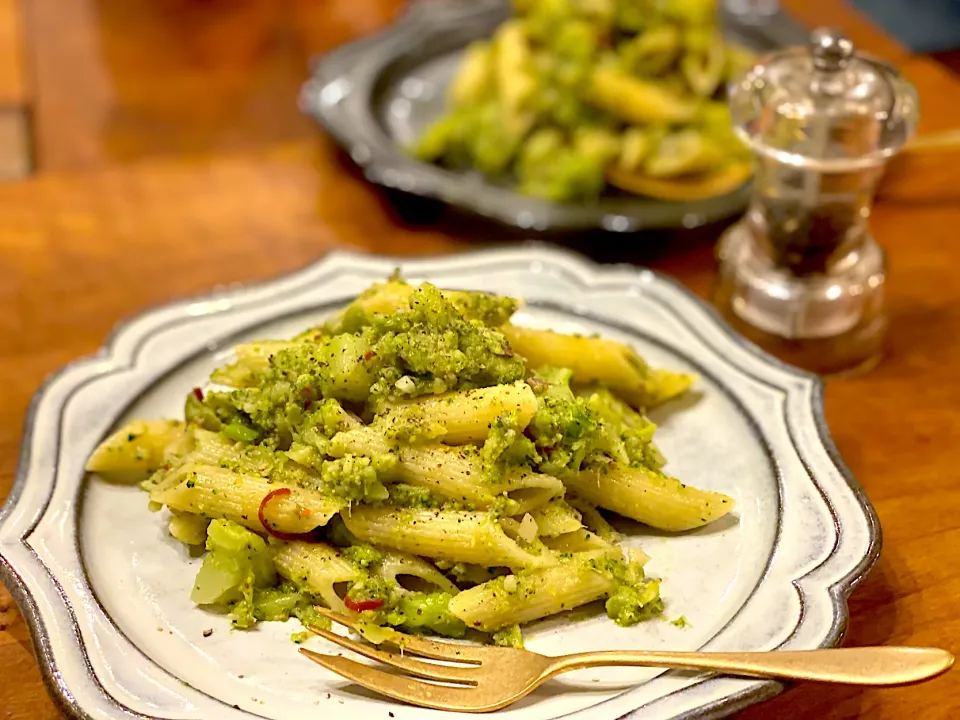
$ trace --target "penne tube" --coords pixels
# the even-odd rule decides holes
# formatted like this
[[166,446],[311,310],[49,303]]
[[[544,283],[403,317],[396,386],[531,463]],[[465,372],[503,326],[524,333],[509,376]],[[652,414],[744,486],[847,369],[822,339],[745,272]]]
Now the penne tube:
[[400,459],[396,469],[397,475],[403,482],[427,488],[448,499],[471,503],[481,509],[489,508],[501,497],[505,496],[517,504],[511,506],[512,514],[523,512],[538,503],[563,494],[564,488],[563,483],[555,477],[519,468],[509,468],[495,478],[485,479],[483,465],[476,449],[472,447],[453,448],[440,445],[405,447],[399,451]]
[[[516,515],[521,515],[528,513],[552,499],[559,496],[564,490],[561,482],[560,493],[552,487],[528,487],[517,490],[507,491],[506,496],[510,502],[504,510]],[[553,476],[531,474],[541,478],[549,478]]]
[[607,386],[637,408],[653,407],[685,392],[696,379],[693,375],[653,369],[627,344],[602,338],[571,335],[510,325],[505,325],[503,331],[514,351],[525,358],[532,367],[563,366],[573,371],[575,383],[585,384],[597,382]]
[[560,553],[568,552],[572,553],[614,549],[614,545],[592,532],[584,528],[560,535],[543,539],[544,544],[553,551]]
[[707,98],[713,95],[723,78],[723,74],[727,63],[727,52],[723,38],[719,33],[715,33],[706,41],[706,47],[698,50],[689,49],[680,60],[680,69],[688,84],[698,96]]
[[669,134],[661,140],[656,150],[644,160],[643,169],[646,175],[656,178],[672,178],[710,172],[726,163],[730,154],[716,142],[707,137],[702,131],[688,129]]
[[655,407],[680,396],[687,392],[696,380],[696,375],[681,373],[660,369],[652,369],[650,375],[645,392],[645,407]]
[[461,584],[471,586],[477,585],[502,575],[511,574],[508,569],[500,567],[487,567],[478,565],[463,563],[454,564],[447,561],[438,560],[436,565],[444,572],[452,576]]
[[588,101],[600,108],[607,111],[628,122],[641,124],[654,123],[665,123],[676,124],[688,122],[695,118],[698,106],[696,102],[690,99],[681,97],[659,85],[630,75],[614,67],[600,66],[593,72],[587,91]]
[[682,531],[700,527],[727,514],[734,506],[733,500],[726,495],[689,486],[665,474],[643,468],[622,468],[612,465],[571,474],[563,479],[566,485],[587,501],[656,528],[669,531]]
[[168,530],[173,537],[187,545],[201,546],[205,544],[210,519],[196,514],[176,511],[172,511],[168,523]]
[[334,457],[342,457],[349,454],[374,458],[396,451],[399,445],[396,441],[390,440],[377,429],[369,426],[359,426],[338,433],[332,438],[328,452]]
[[582,528],[581,519],[581,514],[562,499],[557,498],[528,512],[538,527],[538,537],[543,538],[550,538],[578,531]]
[[178,511],[195,513],[209,518],[226,518],[262,534],[266,530],[258,517],[261,505],[270,493],[283,489],[290,493],[271,498],[264,510],[264,517],[272,530],[284,533],[306,533],[324,525],[341,509],[344,503],[311,490],[272,482],[260,476],[237,473],[225,468],[194,463],[185,463],[173,471],[150,492],[150,500]]
[[133,420],[101,442],[87,461],[86,470],[108,478],[121,475],[156,471],[162,467],[168,449],[178,444],[184,435],[185,426],[182,422],[170,420],[157,420],[153,421]]
[[323,543],[296,542],[277,544],[273,557],[276,568],[280,575],[312,593],[320,596],[329,608],[343,613],[347,611],[337,587],[340,583],[349,583],[360,579],[362,574],[356,566],[341,555],[335,548]]
[[581,513],[581,522],[585,528],[609,543],[619,543],[620,535],[599,511],[595,505],[587,501],[572,492],[565,495],[565,499],[569,505]]
[[[456,594],[460,591],[453,582],[448,578],[434,565],[420,557],[396,551],[385,551],[383,559],[380,565],[379,572],[383,578],[389,581],[398,583],[402,587],[426,592],[441,591],[446,592],[452,595]],[[409,579],[414,579],[416,587],[410,588]]]
[[183,458],[183,462],[230,469],[241,474],[249,474],[268,477],[282,466],[284,479],[288,484],[306,487],[319,487],[322,479],[315,470],[293,461],[289,457],[258,446],[233,441],[220,433],[211,432],[192,425],[188,431],[192,438],[192,450]]
[[463,106],[479,103],[491,90],[494,66],[493,61],[493,53],[489,42],[474,42],[467,47],[462,64],[453,79],[448,90],[448,96],[453,106]]
[[428,489],[446,499],[470,504],[480,509],[488,509],[504,497],[509,501],[508,514],[522,513],[563,494],[565,490],[563,483],[553,476],[533,472],[523,468],[508,468],[496,478],[487,478],[477,449],[472,446],[453,447],[437,444],[398,447],[372,427],[361,427],[337,434],[331,442],[330,453],[337,457],[349,454],[380,458],[393,451],[399,456],[396,465],[386,473],[385,479],[403,482]]
[[525,550],[516,542],[508,537],[492,514],[480,512],[384,509],[360,506],[344,512],[342,517],[347,529],[362,541],[412,554],[456,562],[470,563],[487,566],[505,566],[516,568],[546,566],[556,561],[551,553],[536,554]]
[[536,95],[537,81],[531,70],[533,59],[528,40],[521,21],[515,20],[504,23],[497,32],[494,41],[494,69],[499,97],[502,102],[502,113],[507,131],[514,137],[522,135],[528,130],[533,117],[528,111],[530,102]]
[[644,390],[649,370],[647,365],[632,348],[622,343],[602,338],[563,334],[550,331],[507,325],[503,330],[513,350],[526,359],[532,367],[555,366],[566,367],[573,371],[575,383],[601,382],[614,389]]
[[390,437],[407,436],[414,440],[435,439],[453,445],[482,442],[487,436],[492,422],[503,417],[514,417],[519,427],[525,427],[530,421],[537,409],[537,401],[532,389],[525,382],[519,381],[512,384],[481,388],[472,390],[424,396],[408,401],[390,405],[384,416],[376,421],[375,425]]
[[604,557],[604,551],[573,556],[570,560],[551,567],[523,572],[494,579],[464,591],[450,600],[449,611],[470,627],[486,632],[492,632],[507,626],[524,623],[568,610],[607,596],[615,589],[615,581],[607,575],[591,568],[590,560]]

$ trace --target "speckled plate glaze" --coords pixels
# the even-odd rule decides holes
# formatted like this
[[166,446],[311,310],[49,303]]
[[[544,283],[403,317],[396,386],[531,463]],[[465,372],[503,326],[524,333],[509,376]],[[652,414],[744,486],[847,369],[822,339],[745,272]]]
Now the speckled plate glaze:
[[[231,345],[244,337],[286,336],[319,319],[398,266],[412,281],[428,279],[443,287],[487,290],[521,296],[528,301],[517,322],[565,331],[596,332],[631,343],[654,363],[701,374],[697,398],[657,414],[659,441],[673,474],[701,486],[725,491],[737,500],[737,514],[694,533],[670,536],[634,525],[626,528],[630,544],[639,543],[653,557],[648,570],[662,577],[668,618],[684,615],[692,625],[682,629],[661,620],[621,629],[601,615],[574,621],[560,617],[537,624],[528,631],[528,648],[548,654],[606,648],[657,648],[723,650],[807,649],[837,644],[847,623],[847,596],[879,553],[880,531],[872,508],[836,454],[823,420],[820,384],[815,378],[780,364],[735,336],[707,307],[676,283],[648,271],[625,267],[600,268],[565,252],[538,246],[430,259],[402,260],[337,253],[293,275],[254,287],[227,288],[204,299],[182,302],[145,313],[117,330],[99,355],[76,362],[50,379],[36,395],[27,420],[18,477],[0,516],[0,577],[13,593],[27,620],[50,692],[70,716],[81,718],[284,718],[333,718],[418,720],[451,716],[391,702],[361,690],[301,657],[289,638],[299,623],[265,623],[253,632],[232,632],[226,619],[191,606],[188,595],[198,561],[167,535],[162,518],[149,512],[143,492],[84,475],[84,461],[97,443],[118,424],[132,417],[180,417],[183,396],[229,355]],[[570,674],[499,714],[516,720],[721,717],[779,692],[778,683],[687,673],[621,669]],[[309,640],[318,650],[335,651],[325,640]]]
[[[572,231],[600,229],[616,232],[697,226],[735,215],[744,209],[751,189],[748,184],[726,195],[695,202],[671,202],[611,192],[593,204],[559,204],[518,194],[506,183],[494,183],[474,172],[454,172],[413,159],[406,150],[444,111],[445,90],[456,71],[466,44],[491,35],[499,24],[511,14],[508,0],[414,0],[397,22],[384,31],[340,47],[318,59],[300,95],[300,108],[324,127],[363,169],[370,182],[438,201],[510,226],[541,231]],[[726,36],[736,42],[760,52],[807,42],[807,33],[787,16],[779,12],[750,23],[725,13],[721,18]]]

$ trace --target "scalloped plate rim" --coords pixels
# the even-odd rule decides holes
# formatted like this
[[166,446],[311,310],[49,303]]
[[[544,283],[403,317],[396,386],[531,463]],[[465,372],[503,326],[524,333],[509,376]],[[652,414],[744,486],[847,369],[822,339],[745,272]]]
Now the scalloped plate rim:
[[[852,491],[866,523],[869,540],[865,553],[842,577],[826,588],[833,610],[831,627],[820,647],[836,646],[842,638],[849,620],[848,598],[876,563],[882,545],[882,535],[878,517],[867,496],[842,459],[829,432],[824,414],[823,383],[819,377],[783,363],[736,334],[711,307],[674,279],[654,271],[625,265],[601,266],[567,250],[536,242],[529,242],[510,249],[487,249],[450,254],[392,257],[340,251],[331,252],[303,268],[260,282],[233,284],[193,297],[155,305],[117,324],[97,352],[69,363],[46,378],[31,399],[24,424],[16,474],[9,494],[0,508],[0,530],[16,507],[30,478],[28,471],[37,416],[51,386],[94,362],[112,359],[119,340],[149,318],[164,311],[183,310],[195,303],[215,303],[265,292],[269,294],[283,283],[301,276],[307,277],[324,266],[342,261],[375,261],[414,266],[432,262],[464,262],[473,257],[511,256],[518,265],[525,261],[571,263],[592,280],[600,280],[624,272],[632,274],[637,282],[645,276],[652,282],[669,285],[704,311],[706,319],[718,328],[742,350],[759,359],[784,377],[802,381],[811,388],[810,409],[819,442],[836,470]],[[3,545],[0,541],[0,579],[7,587],[24,616],[46,687],[59,708],[72,718],[93,718],[74,698],[61,676],[52,653],[48,631],[35,599],[3,552]],[[710,705],[674,716],[674,720],[709,720],[724,717],[777,695],[785,686],[780,682],[760,680],[734,695],[727,695]],[[95,676],[88,662],[86,668],[100,690],[116,708],[116,717],[151,718],[123,707]],[[43,506],[25,534],[15,540],[24,545],[48,507]],[[833,550],[822,563],[834,557],[842,535],[842,526],[833,509],[838,537]],[[621,720],[634,717],[639,710],[630,710]]]

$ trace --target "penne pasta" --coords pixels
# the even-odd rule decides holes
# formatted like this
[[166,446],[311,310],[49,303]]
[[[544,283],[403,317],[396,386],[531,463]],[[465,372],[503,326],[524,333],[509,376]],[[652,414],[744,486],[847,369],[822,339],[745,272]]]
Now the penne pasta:
[[598,510],[594,504],[588,502],[574,493],[568,493],[565,497],[566,502],[581,513],[581,522],[585,528],[609,543],[619,543],[620,535]]
[[661,369],[652,369],[645,391],[645,407],[655,407],[682,395],[687,392],[696,380],[696,376],[688,373],[679,373]]
[[458,502],[470,504],[479,509],[489,509],[503,499],[508,500],[507,514],[523,513],[564,493],[564,484],[555,477],[519,468],[508,468],[494,478],[485,477],[484,467],[477,449],[471,446],[454,447],[438,444],[399,446],[371,427],[362,427],[336,434],[331,443],[330,453],[338,457],[348,454],[361,455],[376,459],[395,451],[398,463],[385,473],[386,478],[429,489],[444,498]]
[[556,559],[549,553],[535,554],[524,549],[506,535],[494,516],[490,513],[455,511],[403,510],[382,509],[359,506],[342,513],[344,523],[352,534],[362,541],[416,555],[421,555],[445,560],[491,566],[503,565],[514,568],[535,567],[553,564]]
[[493,75],[492,50],[489,42],[475,42],[467,47],[463,63],[452,81],[448,91],[449,99],[453,105],[465,105],[478,102],[487,94],[492,83]]
[[642,468],[620,468],[613,465],[572,474],[563,481],[581,497],[597,505],[656,528],[671,531],[690,530],[707,524],[727,514],[733,507],[733,499],[720,493],[702,490],[683,484],[678,480],[662,473]]
[[173,537],[187,545],[202,546],[206,540],[208,526],[210,522],[209,518],[196,514],[176,511],[172,511],[168,523],[168,530]]
[[133,473],[153,472],[161,468],[167,451],[181,440],[184,434],[184,423],[171,420],[157,420],[153,421],[133,420],[101,442],[87,462],[85,470],[108,477]]
[[539,330],[510,325],[505,325],[503,331],[514,351],[526,358],[532,367],[563,365],[573,371],[574,381],[581,384],[603,383],[638,409],[653,407],[684,393],[697,378],[693,375],[653,369],[630,347],[622,343],[602,338],[560,334],[549,330]]
[[536,91],[536,80],[530,71],[530,65],[533,60],[525,33],[520,22],[508,22],[499,29],[494,41],[495,72],[499,93],[503,103],[503,111],[504,123],[508,132],[514,136],[519,136],[526,132],[533,117],[528,111],[528,106]]
[[472,390],[420,397],[406,402],[392,404],[376,425],[389,437],[404,437],[413,440],[439,440],[452,445],[482,442],[487,436],[492,423],[499,418],[514,417],[519,427],[525,427],[530,421],[537,408],[537,401],[532,389],[524,382],[520,381],[509,385],[500,385]]
[[459,592],[455,584],[451,581],[435,566],[420,557],[396,551],[386,551],[378,571],[384,579],[398,584],[405,589],[430,592],[439,591],[446,592],[453,595]]
[[273,558],[278,573],[289,580],[315,594],[320,596],[329,608],[344,613],[348,612],[337,586],[359,580],[362,575],[358,568],[341,555],[335,548],[323,543],[290,542],[280,544],[276,547]]
[[616,582],[604,573],[591,569],[589,560],[603,557],[603,551],[576,556],[567,562],[554,566],[496,578],[460,593],[450,601],[449,611],[470,627],[487,632],[492,632],[507,626],[524,623],[565,611],[607,596],[616,588]]
[[397,476],[405,482],[430,489],[444,497],[474,504],[477,508],[486,509],[495,504],[499,498],[505,497],[511,501],[510,514],[521,513],[549,499],[563,494],[564,487],[561,481],[554,477],[517,468],[509,468],[495,478],[485,479],[483,465],[475,448],[453,448],[435,445],[403,448],[400,452],[400,461],[397,466]]
[[559,553],[572,553],[602,550],[610,550],[614,548],[613,544],[605,540],[598,535],[584,528],[552,537],[544,538],[543,543],[552,550]]
[[578,531],[582,528],[581,519],[581,514],[562,499],[553,499],[547,503],[532,509],[529,513],[538,528],[538,537],[543,538],[551,538]]
[[514,351],[526,358],[532,367],[556,366],[561,365],[572,370],[575,383],[601,382],[616,390],[644,391],[649,370],[646,364],[630,347],[618,342],[601,338],[562,334],[551,331],[508,325],[502,328]]
[[342,501],[326,497],[317,492],[294,486],[286,486],[255,475],[237,473],[225,468],[186,462],[150,491],[150,500],[178,511],[194,513],[211,518],[226,518],[257,532],[267,532],[259,518],[261,505],[270,493],[280,490],[289,491],[286,495],[273,497],[264,508],[264,517],[272,530],[285,533],[306,533],[326,524],[342,507]]
[[474,586],[502,575],[510,574],[509,569],[498,567],[488,567],[465,563],[452,563],[448,561],[438,560],[437,567],[457,581],[460,585]]
[[662,123],[673,124],[687,122],[693,119],[699,106],[691,99],[680,97],[663,86],[634,77],[614,67],[598,67],[592,75],[587,92],[588,98],[591,103],[630,123]]

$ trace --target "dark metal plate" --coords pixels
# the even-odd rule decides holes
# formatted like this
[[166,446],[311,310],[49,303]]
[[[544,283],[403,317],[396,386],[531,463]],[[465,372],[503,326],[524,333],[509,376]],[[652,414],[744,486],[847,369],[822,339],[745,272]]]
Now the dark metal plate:
[[[373,183],[437,201],[523,230],[566,231],[601,229],[618,232],[699,226],[735,215],[744,209],[750,192],[749,184],[728,195],[695,202],[670,202],[611,192],[592,204],[559,204],[519,194],[508,185],[495,183],[475,172],[454,172],[414,159],[404,150],[443,112],[446,87],[456,70],[464,47],[473,40],[489,36],[511,12],[505,0],[415,0],[396,23],[383,32],[340,47],[313,62],[312,76],[302,88],[299,105],[335,138]],[[806,41],[806,32],[782,13],[764,18],[763,22],[747,24],[730,15],[723,15],[725,34],[736,42],[761,52]]]

